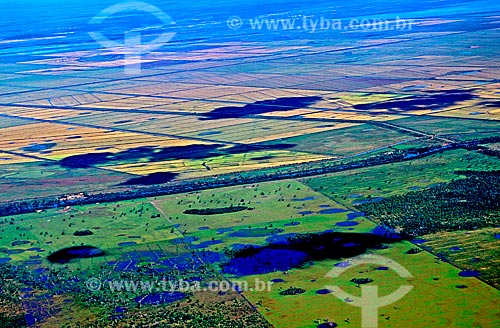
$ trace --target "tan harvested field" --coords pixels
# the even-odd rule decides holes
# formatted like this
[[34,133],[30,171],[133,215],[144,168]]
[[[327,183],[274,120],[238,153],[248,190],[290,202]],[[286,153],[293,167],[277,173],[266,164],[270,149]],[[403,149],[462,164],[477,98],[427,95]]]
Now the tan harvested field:
[[152,163],[127,164],[125,165],[109,166],[105,167],[110,170],[132,174],[143,175],[159,172],[172,172],[180,174],[180,178],[192,178],[229,173],[236,173],[241,172],[281,166],[281,165],[298,164],[313,161],[331,159],[333,156],[326,156],[307,153],[284,151],[259,151],[248,154],[243,154],[223,156],[216,157],[205,160],[179,160],[163,161]]

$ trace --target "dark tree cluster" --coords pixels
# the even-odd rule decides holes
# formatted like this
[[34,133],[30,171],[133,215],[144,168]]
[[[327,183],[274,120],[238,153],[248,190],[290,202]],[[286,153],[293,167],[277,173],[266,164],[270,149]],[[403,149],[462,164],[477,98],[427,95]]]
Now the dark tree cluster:
[[216,208],[192,209],[184,210],[185,215],[186,214],[201,215],[212,215],[230,213],[238,212],[251,209],[246,206],[228,206],[230,207]]
[[425,190],[410,192],[406,194],[395,196],[376,202],[361,204],[358,208],[382,224],[392,228],[401,229],[404,236],[416,236],[443,231],[475,230],[486,227],[500,227],[500,175],[498,171],[486,172],[462,171],[457,173],[466,174],[466,178],[439,185]]

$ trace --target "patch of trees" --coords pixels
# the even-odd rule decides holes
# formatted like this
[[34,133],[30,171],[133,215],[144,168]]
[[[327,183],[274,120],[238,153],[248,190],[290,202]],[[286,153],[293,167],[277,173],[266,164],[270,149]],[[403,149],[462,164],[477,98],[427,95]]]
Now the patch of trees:
[[416,254],[417,254],[421,252],[423,250],[418,248],[417,248],[413,248],[409,250],[405,253],[407,254],[411,254],[409,255]]
[[13,315],[9,315],[4,313],[0,313],[0,328],[7,328],[16,327],[20,328],[24,327],[28,327],[27,321],[26,320],[26,316],[22,314]]
[[500,174],[496,171],[489,172],[459,171],[458,173],[468,176],[466,178],[446,183],[421,191],[414,191],[401,195],[395,196],[375,202],[367,203],[357,206],[361,210],[384,225],[401,231],[402,235],[413,237],[443,231],[475,230],[486,227],[500,227]]
[[458,175],[463,175],[468,177],[475,176],[495,176],[500,177],[500,170],[485,171],[481,171],[463,170],[460,170],[453,172]]
[[480,150],[481,153],[489,156],[496,157],[500,158],[500,151],[492,149],[484,148]]
[[86,236],[93,235],[93,232],[89,230],[83,230],[79,231],[75,231],[73,234],[75,236]]
[[367,284],[373,282],[373,279],[369,278],[354,278],[350,280],[352,282],[358,285],[365,284]]
[[280,291],[279,294],[282,295],[297,295],[305,293],[306,291],[305,289],[296,287],[289,287],[288,289]]
[[186,214],[199,215],[210,215],[221,214],[238,212],[246,210],[249,210],[250,208],[246,206],[228,206],[230,207],[216,208],[192,209],[184,210],[185,215]]

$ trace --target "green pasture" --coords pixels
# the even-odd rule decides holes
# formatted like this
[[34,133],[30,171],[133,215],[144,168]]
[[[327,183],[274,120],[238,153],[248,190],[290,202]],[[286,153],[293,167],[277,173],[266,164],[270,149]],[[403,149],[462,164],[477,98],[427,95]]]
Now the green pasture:
[[[360,224],[351,228],[338,227],[334,224],[345,220],[351,210],[330,214],[319,214],[324,209],[346,209],[341,204],[297,181],[290,180],[278,182],[239,186],[147,199],[73,207],[65,212],[55,209],[42,212],[3,218],[0,227],[2,231],[0,246],[3,251],[22,248],[26,252],[10,255],[13,263],[28,260],[30,256],[45,255],[61,248],[81,244],[96,246],[107,252],[105,257],[72,261],[67,268],[71,270],[85,269],[90,274],[100,272],[104,263],[121,258],[128,252],[162,249],[168,258],[191,251],[185,246],[193,245],[195,253],[202,250],[221,251],[234,245],[266,245],[266,238],[292,233],[321,232],[327,230],[364,233],[370,231],[377,225],[360,216],[354,220]],[[389,245],[387,249],[368,251],[383,256],[402,265],[412,274],[412,278],[402,278],[390,270],[381,270],[373,265],[348,268],[343,275],[335,279],[326,276],[336,263],[349,259],[317,261],[289,271],[241,277],[225,276],[231,280],[246,280],[251,287],[256,278],[265,281],[279,278],[286,281],[274,283],[270,292],[247,291],[242,294],[276,327],[315,327],[320,323],[332,321],[341,326],[361,326],[360,309],[330,294],[316,294],[317,290],[326,289],[334,284],[352,295],[360,295],[360,287],[349,280],[356,278],[371,278],[379,288],[379,295],[389,294],[402,284],[413,285],[412,291],[404,298],[379,310],[380,326],[393,327],[451,326],[456,327],[492,327],[500,314],[500,296],[497,290],[475,278],[459,277],[460,269],[425,251],[415,254],[406,253],[416,245],[406,241]],[[212,215],[196,215],[183,213],[188,209],[222,208],[232,206],[246,206],[253,209],[237,212]],[[278,293],[290,287],[304,288],[307,292],[297,295],[282,295]],[[82,308],[79,313],[100,317],[106,314],[97,307],[90,313]],[[94,235],[78,237],[73,235],[73,231],[91,230]],[[40,247],[46,251],[41,253],[25,250],[32,247]],[[30,241],[30,245],[11,245],[18,240]],[[221,242],[201,248],[200,243],[213,241]],[[121,247],[118,243],[131,241],[138,244]],[[185,238],[183,243],[175,245],[174,240],[181,237]],[[246,236],[230,235],[243,231],[250,234]],[[76,304],[70,307],[76,311],[80,305]],[[134,276],[144,278],[138,271]],[[42,265],[50,265],[44,259]],[[301,224],[290,225],[293,221]],[[108,268],[113,273],[111,264]]]
[[[25,252],[9,255],[13,261],[27,260],[32,256],[41,255],[46,256],[52,252],[66,247],[82,245],[90,245],[100,248],[109,255],[118,255],[128,247],[120,247],[118,243],[129,242],[134,242],[138,245],[158,243],[180,237],[173,227],[156,209],[151,203],[145,200],[138,200],[98,205],[90,205],[71,208],[66,211],[53,209],[40,213],[34,213],[2,218],[0,225],[0,244],[3,250],[21,249]],[[94,234],[85,236],[74,236],[73,232],[89,230]],[[95,259],[83,259],[77,262],[86,263],[90,261],[100,262]],[[29,249],[34,247],[46,250],[43,252]],[[26,241],[30,243],[14,245],[20,241]]]
[[383,147],[387,147],[402,142],[406,142],[415,139],[414,137],[402,134],[393,130],[382,128],[368,124],[362,124],[345,128],[288,138],[272,142],[273,143],[295,144],[294,150],[315,153],[331,155],[342,157],[349,156],[377,149]]
[[500,126],[498,122],[493,120],[465,119],[452,118],[448,117],[428,116],[413,116],[410,118],[406,118],[393,121],[391,123],[404,127],[415,129],[423,132],[442,136],[444,135],[459,139],[465,140],[469,139],[480,138],[497,135],[500,131]]
[[[412,278],[402,278],[394,271],[377,270],[377,265],[367,264],[350,268],[337,278],[331,278],[326,276],[338,261],[330,260],[321,261],[300,269],[292,269],[285,273],[280,272],[244,277],[249,286],[253,286],[256,278],[267,281],[278,278],[286,281],[273,284],[271,292],[246,292],[245,296],[251,300],[271,323],[278,327],[315,327],[322,322],[335,322],[340,327],[361,327],[361,313],[360,308],[353,306],[331,294],[316,294],[317,290],[328,289],[328,286],[338,286],[351,295],[361,297],[360,287],[349,280],[359,277],[374,279],[369,285],[377,285],[381,296],[390,294],[403,285],[413,286],[412,290],[403,298],[379,309],[379,327],[494,327],[500,313],[500,292],[475,278],[464,278],[457,275],[461,270],[447,263],[437,260],[431,253],[406,254],[414,245],[406,241],[391,245],[389,249],[373,251],[371,253],[383,256],[402,265],[412,274]],[[298,295],[280,295],[279,292],[292,286],[306,289],[305,293]],[[283,311],[291,308],[295,311]]]
[[462,178],[453,172],[460,170],[466,170],[487,171],[500,169],[500,163],[496,158],[465,150],[454,150],[414,160],[340,172],[312,178],[299,179],[313,189],[318,191],[343,203],[355,205],[356,203],[380,197],[384,198],[426,188],[436,184]]
[[479,230],[471,231],[444,232],[422,236],[422,238],[425,242],[421,245],[433,253],[443,257],[453,264],[461,268],[480,272],[480,279],[497,288],[500,288],[500,228],[487,228]]

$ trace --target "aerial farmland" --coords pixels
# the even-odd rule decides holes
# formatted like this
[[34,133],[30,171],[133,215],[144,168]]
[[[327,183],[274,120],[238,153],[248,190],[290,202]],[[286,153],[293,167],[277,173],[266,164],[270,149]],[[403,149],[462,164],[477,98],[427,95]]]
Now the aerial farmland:
[[500,71],[500,5],[493,0],[445,1],[312,2],[276,0],[248,3],[229,1],[182,3],[171,1],[94,1],[86,2],[13,0],[0,15],[0,327],[308,327],[498,327],[500,322]]

